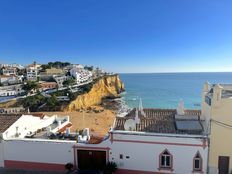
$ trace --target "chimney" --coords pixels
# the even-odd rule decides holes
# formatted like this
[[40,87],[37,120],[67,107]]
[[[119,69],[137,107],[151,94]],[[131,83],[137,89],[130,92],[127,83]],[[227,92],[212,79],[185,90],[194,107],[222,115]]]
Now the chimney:
[[180,115],[184,115],[185,113],[184,109],[185,111],[184,106],[184,101],[181,99],[178,104],[177,110],[177,114]]
[[67,137],[70,133],[70,128],[66,128],[66,133],[65,133]]
[[138,115],[138,109],[136,107],[135,118],[135,122],[136,124],[140,124],[140,119]]
[[216,84],[213,89],[213,105],[218,106],[220,102],[221,98],[222,91],[223,87],[221,85],[217,84]]

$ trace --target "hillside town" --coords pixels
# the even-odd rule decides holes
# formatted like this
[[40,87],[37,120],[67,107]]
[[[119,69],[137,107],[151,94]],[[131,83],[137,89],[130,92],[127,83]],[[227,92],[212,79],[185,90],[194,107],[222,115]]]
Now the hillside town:
[[[0,103],[7,102],[13,100],[31,97],[34,102],[35,98],[39,96],[45,100],[49,99],[49,101],[55,100],[58,102],[67,102],[71,100],[73,94],[82,90],[89,84],[90,84],[95,80],[107,75],[111,75],[113,73],[107,73],[103,70],[99,68],[95,68],[92,66],[84,66],[80,64],[73,64],[66,62],[50,62],[47,64],[39,64],[36,62],[32,62],[34,63],[24,66],[17,64],[0,64]],[[24,104],[25,106],[24,108],[18,107],[11,109],[0,108],[0,112],[5,113],[11,112],[16,113],[24,109],[32,109],[33,111],[33,106]],[[43,101],[40,107],[43,107]],[[39,107],[37,104],[35,107]],[[54,106],[56,104],[53,102]]]

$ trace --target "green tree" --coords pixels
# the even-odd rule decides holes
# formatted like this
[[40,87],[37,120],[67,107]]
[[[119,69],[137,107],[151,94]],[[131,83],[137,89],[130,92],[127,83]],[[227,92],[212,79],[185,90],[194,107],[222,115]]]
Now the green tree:
[[40,95],[33,95],[35,96],[30,96],[25,98],[22,102],[23,106],[26,108],[28,108],[32,111],[37,111],[38,107],[44,103],[45,103],[46,98],[44,96]]
[[75,79],[71,78],[63,82],[63,85],[66,86],[75,85],[76,83]]
[[93,68],[95,67],[91,66],[86,66],[83,68],[89,71],[93,71]]
[[45,70],[51,68],[51,65],[46,64],[42,64],[41,66],[42,70],[41,71],[45,72]]
[[59,68],[63,68],[71,64],[68,62],[63,62],[57,61],[55,62],[48,62],[48,65],[51,67]]
[[55,108],[59,103],[56,96],[54,95],[53,95],[49,98],[48,98],[47,102],[47,106],[51,107],[52,110],[56,109]]
[[37,82],[33,81],[27,81],[27,83],[23,85],[23,90],[24,90],[28,93],[32,90],[38,90],[39,88],[39,84]]

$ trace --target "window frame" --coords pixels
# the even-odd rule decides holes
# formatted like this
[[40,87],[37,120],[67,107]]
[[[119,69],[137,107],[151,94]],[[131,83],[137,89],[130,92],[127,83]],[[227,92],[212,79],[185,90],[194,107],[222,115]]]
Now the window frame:
[[[198,150],[193,159],[193,172],[198,172],[202,173],[203,169],[203,160],[201,155],[199,151]],[[199,168],[196,168],[195,163],[196,160],[199,160]]]
[[[167,150],[169,149],[166,149],[160,153],[159,158],[159,166],[158,170],[168,170],[173,171],[173,155]],[[162,165],[162,159],[164,156],[165,160],[166,161],[167,161],[167,157],[169,157],[169,164],[167,167],[166,163],[168,162],[165,162],[165,165]],[[163,154],[166,153],[168,154]]]

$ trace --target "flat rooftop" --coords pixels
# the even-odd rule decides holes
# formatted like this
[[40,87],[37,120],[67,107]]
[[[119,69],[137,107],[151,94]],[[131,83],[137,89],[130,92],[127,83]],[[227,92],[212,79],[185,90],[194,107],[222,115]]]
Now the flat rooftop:
[[[228,98],[232,97],[232,84],[219,84],[223,89],[222,90],[221,97],[224,98]],[[208,93],[207,94],[208,97],[212,98],[213,94],[213,87],[217,84],[212,84],[210,89]]]
[[[143,112],[138,111],[138,116],[141,122],[135,125],[135,130],[133,131],[146,132],[156,133],[175,134],[183,134],[200,135],[202,134],[204,130],[202,125],[202,121],[200,119],[201,111],[199,110],[185,110],[185,114],[184,114],[183,118],[176,118],[174,117],[178,114],[177,113],[176,109],[153,109],[147,108],[149,109],[143,109],[145,116],[141,113]],[[136,114],[136,109],[134,109],[124,117],[116,117],[115,123],[114,126],[114,130],[125,130],[125,122],[130,119],[131,119],[135,120]]]

